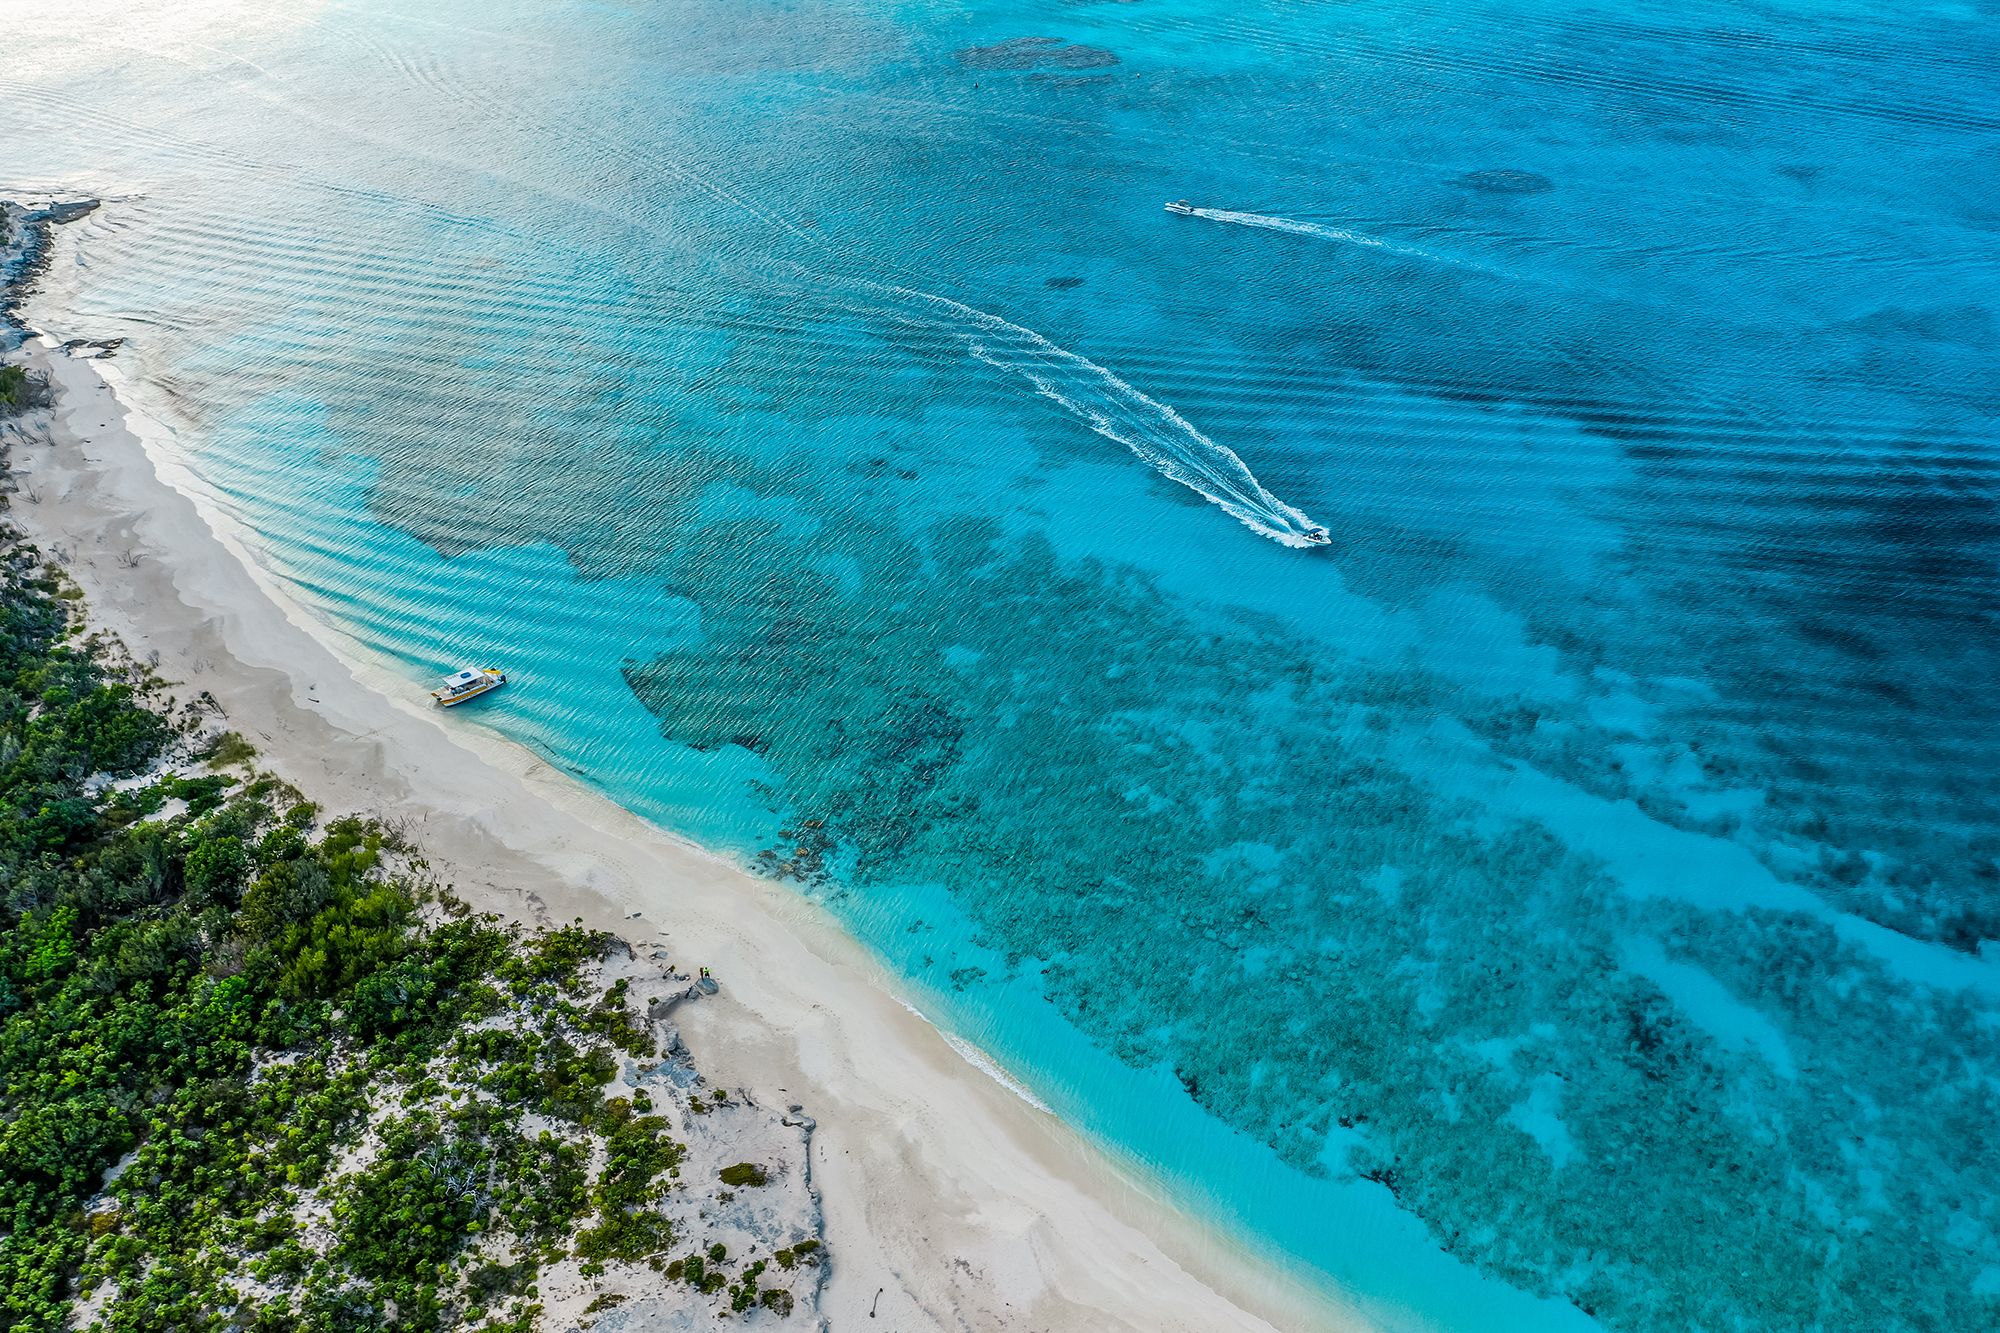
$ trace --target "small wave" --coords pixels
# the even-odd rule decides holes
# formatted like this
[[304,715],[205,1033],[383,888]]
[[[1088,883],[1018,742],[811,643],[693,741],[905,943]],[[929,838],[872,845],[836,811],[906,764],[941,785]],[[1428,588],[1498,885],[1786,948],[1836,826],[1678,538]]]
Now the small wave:
[[1053,1115],[1053,1110],[1022,1083],[1007,1073],[974,1045],[939,1028],[946,1043],[966,1061],[1036,1110]]
[[1262,486],[1237,454],[1205,436],[1171,407],[1152,398],[1098,364],[1057,345],[1032,330],[946,297],[902,287],[884,289],[926,313],[913,316],[914,321],[955,334],[980,361],[1025,378],[1040,394],[1063,407],[1097,433],[1129,448],[1163,475],[1199,493],[1261,535],[1288,546],[1304,548],[1324,543],[1324,530],[1300,510],[1279,500]]
[[941,1027],[909,1001],[897,998],[902,1007],[939,1033],[950,1048],[969,1064],[1027,1104],[1044,1113],[1054,1115],[1052,1108],[1031,1090],[1004,1070],[978,1047]]

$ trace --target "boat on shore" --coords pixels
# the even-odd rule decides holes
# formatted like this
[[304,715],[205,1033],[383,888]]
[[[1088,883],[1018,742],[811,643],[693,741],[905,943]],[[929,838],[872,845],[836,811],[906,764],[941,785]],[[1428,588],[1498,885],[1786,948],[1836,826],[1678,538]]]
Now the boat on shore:
[[446,677],[438,688],[430,691],[435,707],[451,707],[505,685],[508,678],[499,668],[489,666],[475,669],[464,669]]

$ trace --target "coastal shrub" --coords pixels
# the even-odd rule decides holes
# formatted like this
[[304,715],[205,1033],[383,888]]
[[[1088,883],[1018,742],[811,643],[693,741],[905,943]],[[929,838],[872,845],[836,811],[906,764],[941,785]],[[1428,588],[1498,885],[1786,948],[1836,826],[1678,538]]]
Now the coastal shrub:
[[14,413],[38,405],[42,397],[39,386],[24,366],[17,365],[0,366],[0,414]]
[[723,1184],[735,1188],[750,1186],[761,1186],[768,1183],[768,1176],[764,1167],[757,1164],[744,1162],[722,1168],[718,1175]]
[[666,1218],[645,1208],[665,1192],[658,1178],[681,1160],[685,1150],[665,1133],[666,1121],[655,1116],[624,1120],[605,1137],[605,1161],[593,1195],[598,1211],[598,1222],[579,1236],[575,1250],[580,1257],[599,1261],[615,1259],[633,1263],[663,1252],[673,1243],[673,1231]]
[[221,807],[227,794],[234,785],[230,779],[220,776],[209,776],[198,778],[186,778],[170,773],[161,777],[146,790],[150,794],[156,794],[163,798],[181,800],[186,807],[186,814],[197,818],[215,811]]
[[621,982],[605,992],[603,997],[584,1017],[580,1025],[586,1031],[603,1036],[625,1053],[640,1058],[650,1058],[657,1055],[656,1046],[645,1023],[638,1018],[625,998],[625,983]]
[[380,1156],[356,1177],[334,1207],[334,1220],[344,1238],[334,1256],[364,1277],[374,1280],[399,1303],[410,1296],[470,1239],[469,1225],[482,1208],[490,1165],[486,1149],[475,1140],[419,1118],[391,1123],[383,1133]]
[[237,732],[227,731],[218,735],[199,757],[214,768],[234,767],[251,762],[255,756],[254,747]]
[[542,1044],[533,1077],[535,1088],[530,1101],[532,1108],[546,1115],[580,1124],[594,1123],[605,1116],[601,1090],[616,1073],[616,1060],[601,1046],[581,1050],[560,1035]]
[[467,1286],[472,1293],[489,1301],[499,1295],[519,1295],[534,1272],[534,1265],[525,1261],[511,1264],[488,1263],[479,1266],[468,1275]]
[[[29,565],[0,563],[0,1087],[0,1331],[59,1333],[88,1295],[105,1330],[240,1328],[248,1330],[533,1330],[540,1266],[573,1252],[587,1264],[655,1258],[675,1239],[659,1204],[686,1154],[647,1100],[605,1100],[621,1051],[652,1050],[625,988],[596,991],[584,975],[608,938],[576,927],[541,933],[506,929],[384,867],[392,836],[363,820],[315,826],[317,812],[281,783],[259,776],[163,775],[114,791],[102,779],[150,772],[175,734],[136,691],[114,680],[72,635],[57,583]],[[728,1281],[697,1255],[691,1286],[714,1296]]]
[[227,906],[232,905],[249,866],[249,857],[238,837],[225,835],[204,839],[192,848],[185,859],[183,871],[187,893],[196,901],[215,901]]
[[653,1213],[613,1213],[578,1235],[574,1251],[579,1258],[599,1263],[610,1260],[638,1262],[669,1249],[673,1240],[673,1229],[665,1218]]

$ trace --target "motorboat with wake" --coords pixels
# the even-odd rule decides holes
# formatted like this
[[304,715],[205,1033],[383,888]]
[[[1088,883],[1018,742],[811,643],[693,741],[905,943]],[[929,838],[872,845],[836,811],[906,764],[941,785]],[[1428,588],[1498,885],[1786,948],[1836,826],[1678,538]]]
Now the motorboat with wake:
[[1192,216],[1195,212],[1195,207],[1188,201],[1184,199],[1169,202],[1165,204],[1165,211],[1181,215]]
[[1326,528],[1316,525],[1307,526],[1300,535],[1307,544],[1316,546],[1329,545],[1331,540],[1330,534]]
[[463,669],[445,678],[439,687],[430,692],[434,705],[440,707],[455,706],[479,695],[504,686],[507,682],[507,675],[498,668],[489,666],[475,669]]

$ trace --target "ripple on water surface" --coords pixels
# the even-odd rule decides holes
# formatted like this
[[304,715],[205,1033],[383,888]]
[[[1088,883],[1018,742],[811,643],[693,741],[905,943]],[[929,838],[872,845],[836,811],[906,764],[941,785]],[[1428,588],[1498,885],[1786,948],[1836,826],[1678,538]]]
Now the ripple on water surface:
[[[1826,2],[1778,20],[1717,2],[1686,7],[1089,5],[949,16],[834,3],[779,11],[694,0],[667,11],[536,5],[337,7],[300,26],[135,5],[158,56],[111,50],[80,28],[7,85],[26,176],[130,182],[136,194],[85,225],[84,269],[51,275],[193,420],[194,463],[316,609],[412,674],[503,649],[520,683],[478,714],[641,811],[821,896],[943,1012],[1057,1108],[1126,1147],[1197,1200],[1381,1307],[1447,1327],[1982,1329],[2000,1315],[1994,939],[2000,931],[2000,705],[1995,696],[1996,269],[1989,250],[2000,28],[1971,14],[1881,15]],[[1312,523],[1331,547],[1287,549]]]

